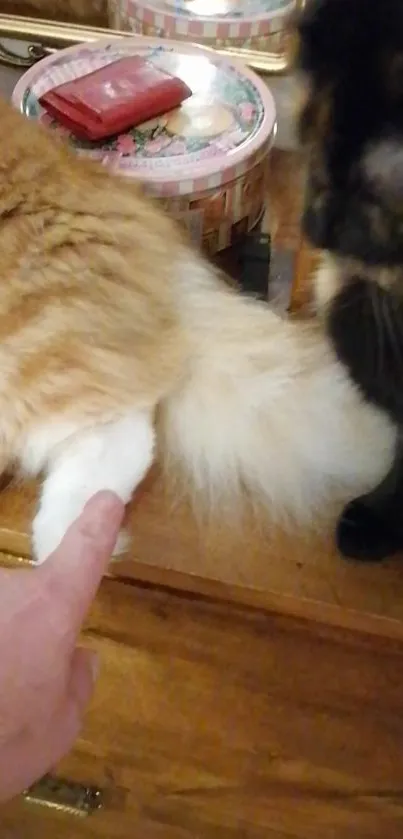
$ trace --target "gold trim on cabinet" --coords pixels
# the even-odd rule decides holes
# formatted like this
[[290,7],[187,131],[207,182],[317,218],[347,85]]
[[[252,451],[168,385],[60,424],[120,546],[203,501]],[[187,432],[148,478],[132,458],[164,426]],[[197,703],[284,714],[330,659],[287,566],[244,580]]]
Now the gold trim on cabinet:
[[19,555],[5,552],[0,550],[0,568],[17,568],[23,566],[30,566],[34,565],[33,560],[28,557],[26,557]]
[[85,818],[103,807],[103,793],[99,788],[80,784],[76,782],[58,778],[47,774],[40,780],[23,793],[23,800],[29,804],[38,806],[53,810],[59,813],[81,818]]
[[[130,37],[130,33],[115,30],[96,27],[88,27],[77,24],[60,23],[49,20],[12,15],[0,14],[0,37],[33,42],[34,50],[42,47],[51,52],[51,51],[83,42],[92,42],[102,37],[117,38]],[[278,75],[286,73],[290,68],[290,61],[288,56],[249,50],[241,48],[237,49],[226,48],[217,50],[219,53],[244,62],[258,73],[270,75]],[[305,0],[297,0],[297,7],[302,8],[305,4]],[[0,54],[0,61],[6,62],[3,50],[3,58]],[[10,64],[10,51],[7,47],[8,58]],[[36,60],[33,56],[32,64]],[[20,63],[13,66],[21,66]]]

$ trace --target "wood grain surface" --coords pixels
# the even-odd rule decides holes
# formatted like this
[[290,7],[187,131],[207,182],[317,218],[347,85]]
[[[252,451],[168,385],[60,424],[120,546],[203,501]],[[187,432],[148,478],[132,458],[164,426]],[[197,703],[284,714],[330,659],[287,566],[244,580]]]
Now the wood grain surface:
[[[333,520],[321,533],[287,532],[245,519],[245,526],[239,533],[224,525],[200,528],[186,505],[172,503],[158,477],[152,475],[139,492],[129,511],[128,525],[132,535],[132,549],[126,560],[111,565],[111,574],[121,579],[136,580],[217,599],[275,611],[394,638],[403,638],[403,566],[400,558],[378,566],[347,563],[337,555],[333,541]],[[0,551],[25,558],[29,552],[29,529],[36,502],[36,488],[33,484],[19,487],[10,487],[2,493],[0,509]]]
[[400,839],[403,827],[402,692],[402,645],[273,616],[264,612],[227,607],[108,580],[103,587],[88,622],[88,635],[103,657],[100,680],[82,738],[73,754],[58,768],[59,775],[98,785],[105,792],[105,809],[84,822],[67,817],[55,817],[18,803],[3,809],[0,818],[4,836],[14,839],[82,839],[329,839]]

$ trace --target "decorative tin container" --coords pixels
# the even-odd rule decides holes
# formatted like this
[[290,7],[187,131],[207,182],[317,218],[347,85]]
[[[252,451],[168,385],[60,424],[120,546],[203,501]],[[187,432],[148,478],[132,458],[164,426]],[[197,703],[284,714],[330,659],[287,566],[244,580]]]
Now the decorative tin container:
[[151,36],[190,41],[213,47],[246,48],[253,50],[281,54],[285,49],[285,17],[296,7],[296,0],[108,0],[109,21],[113,28]]
[[224,47],[235,48],[243,47],[248,49],[274,53],[283,53],[285,46],[285,16],[296,7],[296,0],[108,0],[109,16],[110,23],[113,28],[159,37],[182,39],[220,48]]
[[[30,118],[38,119],[66,136],[80,155],[96,158],[119,174],[140,179],[148,192],[162,203],[165,209],[189,230],[192,240],[212,254],[229,246],[257,224],[265,208],[270,149],[275,135],[275,105],[267,86],[251,71],[202,47],[134,36],[120,41],[99,41],[89,45],[77,45],[48,57],[30,69],[18,83],[13,94],[13,104]],[[48,116],[37,101],[50,88],[87,73],[126,55],[140,55],[183,79],[192,91],[192,96],[175,110],[103,142],[97,143],[77,139]]]

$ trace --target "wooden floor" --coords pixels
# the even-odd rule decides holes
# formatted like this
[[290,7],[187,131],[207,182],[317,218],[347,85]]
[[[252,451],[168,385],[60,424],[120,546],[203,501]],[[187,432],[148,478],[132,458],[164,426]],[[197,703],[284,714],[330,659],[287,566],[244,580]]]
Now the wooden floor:
[[86,820],[16,803],[3,808],[0,815],[1,839],[382,839],[401,839],[403,828],[403,716],[402,712],[403,664],[402,645],[309,623],[277,617],[262,610],[247,610],[162,590],[109,580],[105,583],[90,615],[86,641],[98,649],[102,662],[101,675],[84,731],[75,751],[57,769],[58,776],[98,786],[104,795],[104,809]]

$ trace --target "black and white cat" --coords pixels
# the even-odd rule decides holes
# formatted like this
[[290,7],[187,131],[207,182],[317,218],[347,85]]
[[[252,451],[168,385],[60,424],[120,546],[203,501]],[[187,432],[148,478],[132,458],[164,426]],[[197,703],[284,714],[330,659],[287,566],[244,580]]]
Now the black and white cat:
[[317,295],[319,310],[323,312],[327,331],[337,355],[366,400],[384,410],[399,429],[395,461],[384,481],[368,494],[352,501],[345,509],[339,521],[337,535],[338,548],[345,556],[376,561],[403,549],[403,0],[309,0],[297,23],[298,63],[306,95],[299,119],[299,133],[308,161],[306,201],[303,217],[303,230],[312,244],[326,253],[323,266],[318,272]]

